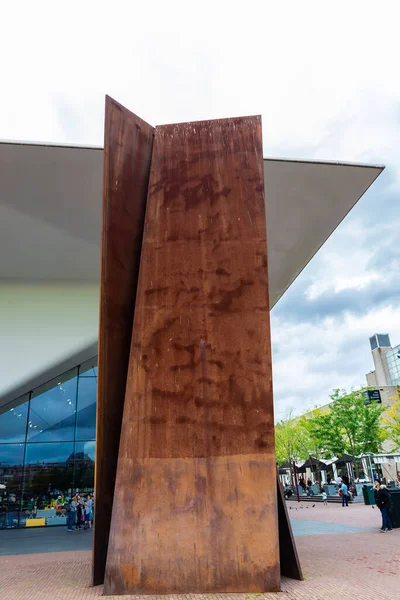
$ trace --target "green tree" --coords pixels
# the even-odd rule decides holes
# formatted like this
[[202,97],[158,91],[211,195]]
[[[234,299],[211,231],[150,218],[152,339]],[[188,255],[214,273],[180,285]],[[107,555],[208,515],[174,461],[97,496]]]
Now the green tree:
[[346,453],[354,456],[367,453],[378,453],[381,449],[382,443],[385,438],[385,433],[380,422],[381,415],[384,410],[381,404],[373,402],[365,405],[365,398],[363,394],[364,389],[348,391],[336,389],[330,397],[332,402],[327,411],[311,416],[309,425],[314,429],[314,433],[324,451],[325,457],[328,458],[334,455],[339,456]]
[[304,432],[305,446],[307,449],[308,455],[318,459],[331,457],[330,456],[329,448],[327,453],[327,440],[331,440],[332,423],[328,417],[320,408],[315,408],[311,414],[307,413],[300,418],[300,423]]
[[315,456],[319,453],[316,449],[317,443],[313,436],[306,417],[294,418],[292,408],[287,413],[284,419],[277,423],[275,430],[276,457],[278,464],[288,463],[290,467],[291,478],[292,482],[294,481],[293,468],[293,462],[303,461],[309,458],[311,455]]
[[275,437],[276,457],[278,464],[291,463],[295,460],[297,460],[299,455],[298,440],[299,436],[298,425],[292,414],[292,409],[290,409],[284,418],[275,425]]
[[392,450],[396,452],[400,451],[400,388],[398,386],[397,397],[391,399],[395,401],[395,402],[385,413],[382,419],[387,438],[389,440],[394,444]]

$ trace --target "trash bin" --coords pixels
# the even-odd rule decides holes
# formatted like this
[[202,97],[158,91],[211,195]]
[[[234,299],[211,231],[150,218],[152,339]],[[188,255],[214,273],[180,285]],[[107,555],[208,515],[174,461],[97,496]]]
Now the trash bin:
[[370,484],[364,484],[362,489],[363,493],[363,496],[365,505],[375,505],[374,487]]
[[390,494],[391,500],[388,512],[391,523],[393,528],[400,528],[400,488],[387,488]]

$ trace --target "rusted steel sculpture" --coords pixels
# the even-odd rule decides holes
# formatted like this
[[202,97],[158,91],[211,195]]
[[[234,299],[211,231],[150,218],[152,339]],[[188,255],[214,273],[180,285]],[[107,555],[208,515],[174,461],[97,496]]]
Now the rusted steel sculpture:
[[[253,592],[276,591],[280,589],[280,576],[269,313],[266,232],[261,124],[259,116],[155,127],[155,132],[137,291],[124,408],[104,588],[104,594],[150,594],[204,592]],[[97,505],[101,502],[101,491],[96,489]]]
[[277,474],[278,500],[278,514],[279,536],[280,563],[281,571],[281,575],[298,580],[303,580],[302,571],[294,539],[286,505],[282,485]]
[[103,197],[102,267],[101,277],[97,415],[96,472],[96,524],[93,548],[93,584],[103,583],[106,559],[123,410],[138,276],[154,129],[115,101],[106,97]]

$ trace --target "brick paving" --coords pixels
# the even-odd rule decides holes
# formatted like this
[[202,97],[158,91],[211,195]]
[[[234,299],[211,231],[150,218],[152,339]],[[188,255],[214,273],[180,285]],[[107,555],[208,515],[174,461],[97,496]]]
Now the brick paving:
[[[266,600],[280,599],[295,600],[361,600],[371,596],[376,600],[387,600],[400,596],[400,529],[386,534],[379,533],[380,519],[379,511],[363,505],[355,505],[343,509],[338,505],[329,505],[326,509],[321,505],[300,510],[297,504],[292,502],[287,504],[293,508],[289,512],[295,530],[301,525],[303,533],[296,540],[305,578],[304,582],[282,579],[282,592],[278,594],[190,594],[182,596],[124,596],[128,600],[150,600],[154,599],[171,600],[252,600],[258,598]],[[105,600],[117,600],[118,596],[102,596],[102,586],[90,587],[91,552],[87,550],[76,551],[0,556],[0,600],[93,600],[101,597]],[[326,524],[332,524],[336,526],[326,528]],[[309,536],[305,529],[309,525]],[[60,535],[64,535],[64,530],[60,530]]]

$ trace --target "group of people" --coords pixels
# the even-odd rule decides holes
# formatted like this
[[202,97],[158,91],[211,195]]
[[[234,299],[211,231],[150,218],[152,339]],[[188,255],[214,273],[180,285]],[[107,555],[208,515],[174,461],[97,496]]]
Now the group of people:
[[72,532],[75,526],[75,530],[83,528],[85,530],[90,529],[92,525],[93,515],[93,501],[90,495],[83,499],[80,495],[75,495],[66,503],[65,507],[67,519],[67,530]]
[[312,481],[309,477],[307,481],[302,477],[300,477],[299,481],[299,485],[301,489],[301,492],[304,493],[304,492],[309,496],[314,495],[314,493],[312,489]]

